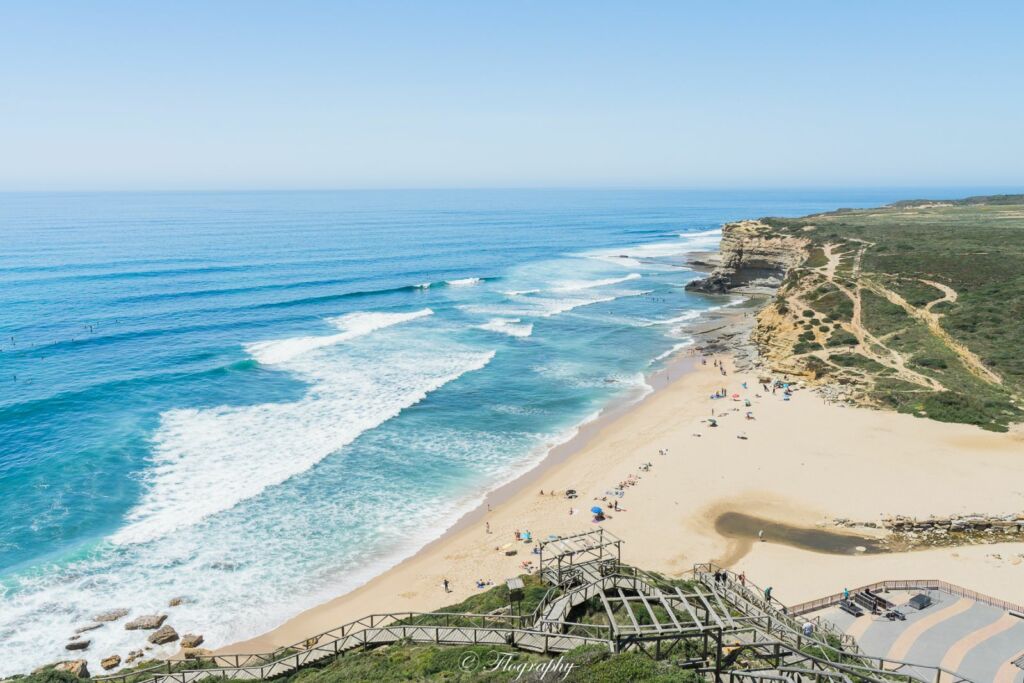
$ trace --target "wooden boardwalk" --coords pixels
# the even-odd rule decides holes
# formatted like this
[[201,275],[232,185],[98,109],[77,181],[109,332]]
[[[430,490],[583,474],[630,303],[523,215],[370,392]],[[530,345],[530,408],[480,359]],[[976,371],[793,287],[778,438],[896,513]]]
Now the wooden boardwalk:
[[[392,613],[370,615],[269,653],[196,656],[189,661],[193,669],[169,661],[148,670],[94,677],[102,683],[194,683],[205,678],[260,680],[278,678],[354,651],[402,642],[442,645],[479,645],[507,646],[534,653],[561,654],[584,645],[595,645],[616,653],[634,649],[657,659],[675,655],[680,665],[698,672],[708,681],[751,682],[756,681],[914,683],[975,683],[948,670],[863,654],[854,640],[826,623],[817,623],[817,632],[811,637],[803,635],[804,618],[789,612],[775,600],[767,600],[757,586],[711,564],[696,565],[687,581],[670,581],[619,563],[620,541],[602,530],[553,541],[540,570],[552,586],[532,614]],[[588,622],[572,620],[584,605],[600,615]]]

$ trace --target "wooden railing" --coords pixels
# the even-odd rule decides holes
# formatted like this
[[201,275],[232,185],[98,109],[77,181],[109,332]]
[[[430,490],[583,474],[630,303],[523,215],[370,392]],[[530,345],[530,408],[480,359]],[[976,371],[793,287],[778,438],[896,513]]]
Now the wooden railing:
[[[164,662],[145,669],[94,677],[95,682],[114,683],[194,683],[204,678],[251,680],[277,677],[359,647],[371,647],[402,641],[454,645],[482,644],[507,645],[534,652],[564,652],[584,644],[599,644],[616,653],[620,646],[619,637],[612,625],[566,622],[563,601],[574,605],[594,591],[611,585],[641,592],[657,591],[669,585],[663,578],[620,564],[614,573],[595,582],[576,587],[558,586],[547,593],[535,612],[529,615],[407,612],[368,615],[268,653],[198,655],[191,660],[197,668],[173,671],[187,662]],[[878,683],[971,683],[968,679],[945,669],[867,655],[860,650],[855,641],[833,627],[823,625],[815,638],[802,635],[800,614],[831,604],[832,596],[787,608],[775,599],[765,599],[758,586],[712,564],[695,565],[692,576],[711,593],[692,593],[714,599],[715,611],[726,610],[726,620],[715,622],[714,631],[737,639],[739,647],[748,648],[776,665],[768,669],[722,671],[729,681],[842,681],[872,681]],[[880,582],[864,588],[936,588],[1008,609],[1021,608],[936,579]],[[715,571],[725,575],[723,583],[712,580]],[[632,635],[630,642],[643,640]],[[835,648],[828,639],[841,645]]]

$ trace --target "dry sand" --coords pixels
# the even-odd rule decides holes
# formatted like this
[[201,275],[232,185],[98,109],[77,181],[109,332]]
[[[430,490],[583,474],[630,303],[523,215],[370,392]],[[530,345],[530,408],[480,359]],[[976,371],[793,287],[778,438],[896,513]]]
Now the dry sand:
[[[972,546],[883,555],[832,555],[802,550],[772,542],[754,543],[726,539],[713,530],[716,515],[730,510],[807,527],[836,518],[871,521],[888,514],[1010,513],[1024,508],[1024,434],[992,434],[965,425],[949,425],[897,414],[827,404],[812,391],[798,390],[789,402],[760,388],[755,374],[734,373],[732,356],[718,355],[728,369],[725,377],[711,364],[652,378],[657,391],[634,407],[595,424],[569,457],[546,463],[526,480],[513,486],[429,547],[359,589],[303,613],[261,637],[225,648],[224,652],[260,652],[287,645],[368,614],[399,611],[427,611],[458,602],[476,592],[477,578],[497,582],[521,572],[520,562],[534,558],[528,545],[514,542],[515,530],[529,530],[535,539],[595,529],[589,508],[630,475],[639,475],[603,526],[624,540],[623,561],[647,569],[679,575],[703,560],[725,560],[762,585],[772,585],[776,597],[791,604],[873,581],[892,578],[940,578],[1012,601],[1024,603],[1024,543]],[[742,399],[710,400],[709,395],[722,386]],[[572,501],[548,492],[576,488],[581,496]],[[755,419],[745,420],[743,398],[750,398]],[[716,429],[707,425],[713,409],[720,422]],[[441,588],[444,578],[450,580],[451,594]],[[503,551],[514,547],[520,552],[509,558]],[[637,469],[646,462],[653,464],[648,473]]]

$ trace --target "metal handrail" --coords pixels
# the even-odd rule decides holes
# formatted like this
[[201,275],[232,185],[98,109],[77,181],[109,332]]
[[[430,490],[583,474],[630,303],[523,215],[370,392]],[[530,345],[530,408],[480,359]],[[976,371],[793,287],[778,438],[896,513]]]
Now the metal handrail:
[[[1024,606],[1019,604],[993,597],[961,586],[937,579],[901,579],[897,580],[883,580],[848,590],[852,593],[868,590],[907,590],[911,589],[928,590],[940,590],[958,597],[963,597],[1004,610],[1024,614]],[[820,598],[800,603],[789,607],[790,612],[794,614],[803,614],[837,604],[843,597],[844,593],[837,593]]]

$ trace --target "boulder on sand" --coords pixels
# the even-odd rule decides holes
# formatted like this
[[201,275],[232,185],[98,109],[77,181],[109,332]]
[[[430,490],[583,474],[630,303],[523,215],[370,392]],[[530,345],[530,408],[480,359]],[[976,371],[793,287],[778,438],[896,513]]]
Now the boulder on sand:
[[104,670],[109,670],[117,667],[121,662],[121,657],[115,654],[109,657],[103,659],[100,663]]
[[167,617],[166,615],[143,615],[125,624],[125,630],[154,630],[160,628]]
[[186,634],[181,637],[181,647],[186,649],[191,648],[196,648],[204,642],[204,638],[203,635],[190,634]]
[[93,620],[97,622],[110,622],[115,621],[125,616],[129,613],[129,610],[121,608],[117,608],[104,612],[93,617]]
[[84,640],[73,640],[69,642],[65,645],[65,649],[73,651],[80,650],[84,650],[88,648],[91,644],[91,640],[86,639]]
[[158,645],[160,645],[175,641],[179,639],[177,632],[169,625],[165,625],[153,633],[148,638],[149,642]]
[[90,676],[86,660],[78,659],[80,660],[73,660],[60,662],[53,666],[54,670],[67,672],[78,678],[89,678]]

